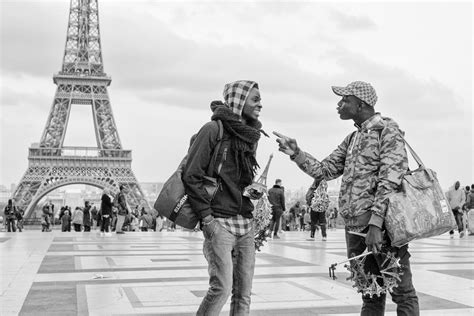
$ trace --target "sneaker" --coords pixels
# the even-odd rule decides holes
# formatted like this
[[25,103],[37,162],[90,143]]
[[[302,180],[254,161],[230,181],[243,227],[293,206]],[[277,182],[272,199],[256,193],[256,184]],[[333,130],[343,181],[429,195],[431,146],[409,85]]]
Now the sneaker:
[[275,235],[274,234],[273,239],[279,239],[281,238],[277,235]]
[[326,241],[328,239],[326,237],[322,237],[322,241]]
[[463,230],[461,233],[460,231],[460,236],[458,237],[463,238],[465,236],[465,232]]
[[103,235],[105,235],[105,237],[111,237],[112,236],[111,232],[107,232]]

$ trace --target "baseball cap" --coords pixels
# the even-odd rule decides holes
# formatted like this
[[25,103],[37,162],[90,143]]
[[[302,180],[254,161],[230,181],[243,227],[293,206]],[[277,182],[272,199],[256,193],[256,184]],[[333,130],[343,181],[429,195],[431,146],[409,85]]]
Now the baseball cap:
[[369,105],[373,107],[376,103],[378,98],[377,97],[375,90],[370,83],[368,83],[361,81],[356,81],[351,83],[345,87],[332,86],[332,89],[335,94],[341,96],[345,96],[352,95],[364,101]]

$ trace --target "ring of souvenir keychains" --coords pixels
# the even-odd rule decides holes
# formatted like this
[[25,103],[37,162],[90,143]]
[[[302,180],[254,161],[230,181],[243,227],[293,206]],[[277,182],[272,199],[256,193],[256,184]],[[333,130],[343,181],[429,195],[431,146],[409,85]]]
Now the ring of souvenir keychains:
[[357,289],[357,291],[372,298],[374,295],[379,296],[388,292],[393,292],[393,289],[398,286],[398,282],[400,282],[403,274],[403,267],[400,263],[400,258],[397,257],[396,254],[390,251],[384,251],[377,254],[378,255],[383,256],[383,261],[380,267],[380,275],[378,275],[365,271],[364,267],[367,256],[373,254],[372,252],[368,252],[361,255],[351,257],[347,260],[331,265],[329,269],[329,276],[336,280],[335,272],[336,266],[345,262],[349,262],[350,263],[343,266],[352,274],[346,280],[351,280],[354,284],[353,287]]

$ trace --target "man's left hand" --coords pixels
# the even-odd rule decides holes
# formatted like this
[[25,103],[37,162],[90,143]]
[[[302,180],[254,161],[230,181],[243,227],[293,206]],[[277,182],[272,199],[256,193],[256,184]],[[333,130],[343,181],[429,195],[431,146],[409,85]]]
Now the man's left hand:
[[373,225],[369,225],[369,229],[365,241],[369,251],[373,251],[374,254],[380,252],[382,245],[383,238],[381,229],[378,227]]

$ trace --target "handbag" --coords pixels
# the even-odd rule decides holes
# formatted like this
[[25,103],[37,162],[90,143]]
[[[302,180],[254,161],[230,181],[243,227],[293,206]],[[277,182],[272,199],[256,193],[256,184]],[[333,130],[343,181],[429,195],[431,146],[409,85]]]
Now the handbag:
[[419,167],[415,170],[407,172],[403,177],[401,185],[401,191],[390,195],[385,221],[385,226],[392,246],[399,247],[411,241],[440,235],[449,231],[457,227],[455,219],[450,206],[437,179],[435,172],[425,166],[419,157],[404,139],[406,145]]
[[[164,184],[162,189],[157,199],[154,204],[154,209],[161,215],[167,218],[178,225],[188,229],[194,229],[196,226],[199,220],[198,214],[193,210],[188,200],[188,196],[186,193],[182,177],[187,160],[187,156],[185,156],[181,162],[178,168]],[[205,176],[204,177],[204,187],[210,197],[214,197],[218,187],[218,183],[217,179],[212,177],[223,135],[223,128],[221,120],[217,120],[219,132],[218,133],[217,143],[214,149],[212,157]],[[219,166],[217,174],[219,174],[221,166]]]

